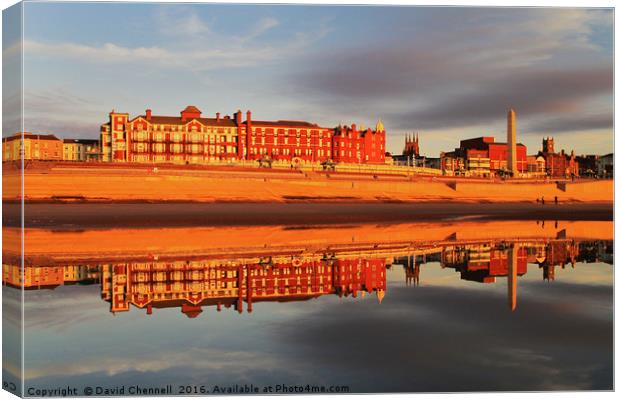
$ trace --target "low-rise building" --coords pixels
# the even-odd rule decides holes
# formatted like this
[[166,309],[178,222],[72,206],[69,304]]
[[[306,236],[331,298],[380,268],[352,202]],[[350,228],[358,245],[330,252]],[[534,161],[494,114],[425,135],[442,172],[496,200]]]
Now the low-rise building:
[[[508,145],[504,143],[495,142],[494,137],[485,136],[460,141],[460,146],[451,152],[442,153],[442,157],[441,165],[443,173],[447,175],[466,175],[487,177],[488,176],[507,173],[508,169]],[[527,172],[527,157],[526,153],[527,147],[519,142],[516,146],[516,158],[517,170],[521,173]]]
[[579,164],[573,151],[571,151],[570,155],[565,153],[563,149],[558,153],[555,152],[554,145],[554,140],[552,137],[548,137],[542,140],[542,151],[538,154],[545,158],[545,164],[547,175],[551,177],[562,178],[576,177],[579,176]]
[[614,173],[613,172],[613,159],[614,157],[612,153],[601,156],[597,161],[597,173],[598,177],[603,178],[613,178]]
[[546,174],[546,163],[545,158],[540,155],[531,155],[527,157],[527,172],[531,174]]
[[59,161],[63,159],[63,141],[51,134],[35,134],[28,132],[19,132],[9,137],[3,138],[2,145],[3,161],[16,161],[22,159],[22,154],[24,160],[54,160]]
[[99,140],[85,139],[63,139],[63,160],[70,161],[94,161],[99,160],[100,154]]

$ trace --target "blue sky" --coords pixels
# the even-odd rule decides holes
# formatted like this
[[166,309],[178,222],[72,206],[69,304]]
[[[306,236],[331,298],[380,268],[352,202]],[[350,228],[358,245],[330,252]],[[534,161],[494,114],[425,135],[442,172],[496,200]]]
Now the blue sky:
[[[506,107],[513,106],[517,109],[519,140],[528,146],[529,154],[537,151],[543,136],[555,136],[557,148],[575,149],[577,153],[607,153],[613,151],[612,59],[612,10],[599,9],[552,9],[314,6],[74,3],[25,3],[24,81],[25,129],[69,137],[98,137],[98,128],[112,108],[135,115],[151,107],[154,114],[175,115],[188,104],[196,105],[207,115],[251,109],[255,119],[305,119],[326,126],[353,123],[372,126],[381,117],[388,132],[388,151],[401,152],[405,132],[420,131],[422,152],[432,156],[455,147],[461,138],[491,135],[504,142]],[[11,127],[5,124],[3,135],[10,134]]]

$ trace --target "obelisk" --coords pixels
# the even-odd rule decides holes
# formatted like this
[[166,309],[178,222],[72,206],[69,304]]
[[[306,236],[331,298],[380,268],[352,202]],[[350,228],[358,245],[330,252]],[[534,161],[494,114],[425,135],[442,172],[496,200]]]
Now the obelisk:
[[515,311],[517,304],[517,289],[518,267],[518,260],[519,244],[515,243],[508,251],[507,257],[508,265],[508,276],[507,274],[508,282],[508,304],[511,311]]
[[517,164],[516,143],[516,114],[513,108],[509,108],[507,116],[507,147],[508,152],[507,157],[507,166],[508,170],[515,178],[518,174]]

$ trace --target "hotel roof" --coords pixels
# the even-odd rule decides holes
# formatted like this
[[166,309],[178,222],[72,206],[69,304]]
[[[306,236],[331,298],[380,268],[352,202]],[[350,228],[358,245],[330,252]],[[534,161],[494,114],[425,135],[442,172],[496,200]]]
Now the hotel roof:
[[[251,124],[255,126],[278,126],[297,127],[316,128],[320,128],[319,124],[302,121],[284,120],[270,121],[257,121],[251,120]],[[243,122],[247,124],[247,121]]]
[[236,127],[236,124],[234,120],[230,118],[219,118],[219,120],[215,118],[190,118],[183,121],[180,116],[160,116],[152,115],[148,121],[146,115],[140,115],[130,121],[131,122],[135,121],[136,119],[141,118],[152,124],[184,125],[188,124],[193,120],[197,121],[204,125],[215,126],[221,126]]

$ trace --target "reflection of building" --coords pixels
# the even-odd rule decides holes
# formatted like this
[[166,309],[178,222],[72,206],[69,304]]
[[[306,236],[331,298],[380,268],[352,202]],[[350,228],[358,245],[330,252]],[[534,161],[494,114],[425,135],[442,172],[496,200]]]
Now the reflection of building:
[[[504,277],[508,276],[511,259],[509,251],[510,246],[506,247],[486,243],[484,244],[458,245],[445,247],[442,253],[442,266],[454,269],[460,273],[462,279],[472,281],[487,283],[492,283],[496,281],[496,277]],[[527,273],[527,250],[523,247],[519,247],[516,251],[515,259],[516,258],[517,273],[519,276]]]
[[28,132],[23,132],[23,149],[22,146],[22,133],[18,132],[13,135],[2,139],[3,147],[3,161],[15,161],[21,159],[20,152],[23,151],[24,160],[63,160],[63,142],[54,135],[33,134]]
[[84,284],[92,283],[99,280],[99,271],[97,267],[80,266],[76,265],[64,266],[34,267],[28,267],[24,270],[22,283],[21,269],[18,265],[3,264],[3,284],[14,287],[24,287],[24,289],[33,289],[54,288],[63,285],[67,285],[79,283]]
[[269,258],[257,263],[180,262],[162,262],[140,263],[104,266],[102,278],[102,297],[111,303],[111,312],[128,311],[130,303],[139,308],[146,308],[149,315],[156,308],[181,306],[184,313],[193,318],[201,311],[203,306],[216,306],[218,311],[223,307],[233,307],[241,314],[244,301],[250,313],[254,302],[267,301],[294,301],[305,300],[328,294],[357,297],[358,292],[376,292],[380,302],[383,298],[385,290],[385,259],[342,259],[327,257],[323,259],[310,259],[306,260],[289,257],[275,262]]
[[535,260],[543,270],[543,280],[554,280],[555,274],[555,267],[558,266],[564,268],[566,264],[570,263],[574,267],[579,251],[579,246],[573,242],[564,242],[561,241],[557,242],[552,242],[546,245],[544,252]]
[[[349,253],[341,254],[286,255],[218,260],[187,260],[151,261],[97,265],[32,266],[25,268],[23,285],[25,289],[53,289],[60,285],[101,283],[101,297],[110,303],[111,312],[128,311],[131,304],[150,313],[157,308],[179,307],[189,318],[199,315],[205,306],[232,308],[242,313],[245,302],[249,313],[256,302],[276,302],[303,301],[329,294],[355,297],[375,292],[380,303],[386,292],[386,268],[393,263],[403,265],[405,285],[419,285],[421,277],[421,265],[433,263],[458,271],[463,280],[487,283],[495,282],[498,277],[507,277],[507,283],[510,308],[515,310],[517,294],[517,278],[527,273],[527,264],[537,264],[542,270],[543,278],[550,281],[554,279],[554,268],[577,262],[607,262],[613,265],[613,241],[587,241],[577,242],[567,239],[523,241],[478,242],[408,245],[391,253],[394,261],[387,261],[385,252],[362,255]],[[22,287],[21,267],[5,263],[3,267],[3,285]]]
[[322,162],[330,159],[336,162],[369,163],[383,163],[385,151],[385,130],[380,120],[375,130],[363,129],[358,131],[355,124],[350,127],[326,128],[309,122],[288,120],[270,121],[253,120],[250,110],[246,114],[246,121],[242,120],[242,113],[238,110],[232,117],[216,114],[215,118],[202,117],[202,112],[194,106],[188,106],[177,116],[156,116],[148,108],[144,114],[131,119],[127,113],[110,112],[109,121],[101,126],[102,161],[155,162],[192,164],[218,160],[252,160],[267,159],[292,163],[305,162]]

